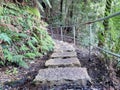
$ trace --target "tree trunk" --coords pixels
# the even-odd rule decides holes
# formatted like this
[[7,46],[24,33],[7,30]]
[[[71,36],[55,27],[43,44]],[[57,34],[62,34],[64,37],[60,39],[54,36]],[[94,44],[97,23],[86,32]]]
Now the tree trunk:
[[[112,0],[106,0],[106,4],[105,11],[104,15],[107,16],[110,14],[111,8]],[[104,30],[108,30],[109,26],[109,20],[107,18],[106,21],[105,19],[103,23],[104,27]]]
[[62,14],[63,16],[63,7],[62,9],[63,5],[63,0],[61,0],[60,3],[60,9],[61,15],[60,18],[62,23],[63,18]]
[[71,20],[73,16],[73,12],[74,4],[73,6],[74,2],[75,1],[72,1],[70,11],[70,16]]
[[[104,39],[104,41],[102,41],[99,39],[98,47],[99,46],[104,46],[105,42],[106,34],[108,32],[106,32],[109,28],[109,19],[107,19],[103,21],[104,30],[105,31],[101,33],[101,37],[105,38]],[[111,8],[112,0],[106,0],[106,4],[104,16],[106,17],[107,16],[110,14]]]

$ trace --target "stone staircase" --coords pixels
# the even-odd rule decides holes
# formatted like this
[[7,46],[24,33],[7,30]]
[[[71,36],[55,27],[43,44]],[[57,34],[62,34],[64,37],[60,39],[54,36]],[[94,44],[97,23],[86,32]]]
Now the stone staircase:
[[87,69],[85,68],[79,67],[81,66],[79,61],[77,57],[77,55],[75,51],[74,45],[72,45],[68,43],[60,41],[55,40],[55,46],[53,54],[52,54],[50,59],[46,61],[45,66],[47,67],[44,69],[40,69],[38,74],[35,78],[34,80],[35,82],[44,84],[49,83],[51,85],[58,85],[74,82],[84,86],[86,85],[88,81],[92,81],[91,80],[87,72]]

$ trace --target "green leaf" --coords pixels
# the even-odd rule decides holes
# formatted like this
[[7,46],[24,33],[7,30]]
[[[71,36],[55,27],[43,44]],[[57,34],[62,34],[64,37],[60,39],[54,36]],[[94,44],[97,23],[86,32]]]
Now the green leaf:
[[38,0],[37,1],[37,3],[40,9],[44,12],[44,10],[42,6],[39,2]]
[[30,47],[34,50],[36,50],[36,48],[33,44],[31,40],[30,40],[27,42]]
[[24,51],[28,51],[29,49],[27,46],[23,45],[22,45],[20,49],[20,50]]
[[28,68],[28,67],[27,63],[23,60],[24,56],[22,55],[14,55],[13,58],[13,62],[15,62],[20,66],[25,67],[23,68]]
[[1,33],[0,35],[0,39],[8,43],[9,45],[11,42],[11,37],[10,39],[6,33]]
[[36,16],[40,19],[41,16],[40,15],[39,9],[35,7],[29,7],[28,10],[29,13]]
[[0,6],[0,16],[3,12],[3,7]]
[[34,43],[38,43],[38,40],[34,37],[33,36],[31,42]]
[[51,9],[52,7],[49,0],[43,0],[47,5],[48,3],[48,5]]
[[0,65],[5,65],[4,61],[0,61]]
[[28,36],[27,34],[22,33],[18,33],[18,36],[25,38],[29,37]]
[[36,55],[35,53],[27,53],[25,54],[24,55],[24,56],[29,58],[34,59]]
[[12,60],[13,58],[12,53],[7,49],[3,49],[5,59],[9,61],[10,62],[14,62]]

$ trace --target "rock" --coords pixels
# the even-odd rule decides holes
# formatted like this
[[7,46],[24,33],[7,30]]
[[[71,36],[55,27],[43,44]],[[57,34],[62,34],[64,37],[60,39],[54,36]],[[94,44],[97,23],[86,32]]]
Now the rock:
[[44,83],[44,84],[49,82],[49,84],[54,85],[67,84],[65,83],[75,82],[81,84],[79,85],[84,85],[84,86],[88,83],[86,82],[91,80],[87,72],[86,68],[76,67],[66,67],[62,68],[62,67],[60,68],[51,68],[43,69],[39,70],[39,72],[35,79],[34,80],[35,82],[40,83]]
[[76,50],[74,48],[64,47],[60,48],[56,48],[55,47],[54,52],[74,52]]
[[51,56],[51,58],[59,58],[72,57],[77,57],[76,52],[60,52],[62,53],[59,52],[57,53],[53,53]]
[[56,41],[54,49],[54,52],[65,51],[75,51],[75,47],[74,49],[73,45],[72,45],[68,43],[60,41],[62,42],[58,41]]
[[50,58],[47,62],[46,60],[45,66],[49,67],[48,68],[42,69],[40,69],[38,74],[35,78],[34,80],[36,83],[37,84],[48,84],[53,86],[54,85],[61,85],[65,84],[76,83],[77,85],[81,85],[86,86],[88,81],[91,82],[91,80],[87,72],[87,69],[86,68],[82,68],[80,67],[80,63],[78,59],[77,60],[77,55],[75,51],[75,49],[72,44],[71,46],[69,43],[66,43],[62,41],[61,42],[56,40],[55,43],[56,41],[55,45],[54,52],[51,56],[51,60]]
[[47,61],[46,60],[45,66],[49,67],[54,66],[80,66],[80,63],[78,59],[76,58],[69,58],[63,59],[59,58],[55,59],[57,58],[53,59],[51,59]]
[[36,62],[34,61],[30,61],[30,64],[34,64]]

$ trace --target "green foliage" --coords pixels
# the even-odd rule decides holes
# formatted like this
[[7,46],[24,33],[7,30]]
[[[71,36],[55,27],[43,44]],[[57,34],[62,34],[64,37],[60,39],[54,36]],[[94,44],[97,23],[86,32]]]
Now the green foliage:
[[[3,48],[4,55],[4,59],[6,60],[0,61],[0,64],[4,65],[6,63],[16,63],[16,64],[25,68],[28,68],[28,66],[26,62],[26,59],[33,59],[36,57],[40,57],[50,51],[54,49],[53,48],[54,43],[52,39],[49,35],[46,27],[48,25],[37,17],[40,17],[39,11],[36,9],[29,9],[31,10],[30,13],[25,9],[29,7],[28,6],[20,7],[19,6],[12,3],[7,4],[3,3],[8,7],[2,7],[1,5],[0,10],[1,13],[2,11],[0,18],[0,42]],[[3,8],[1,10],[1,7]],[[3,12],[2,10],[3,9]]]
[[18,72],[17,68],[12,68],[14,69],[9,69],[11,70],[7,69],[5,73],[8,75],[13,74],[17,74]]
[[[105,24],[104,22],[104,27],[102,22],[98,22],[102,24],[98,24],[97,22],[98,27],[96,28],[99,28],[98,35],[98,40],[103,43],[102,47],[105,48],[105,49],[117,54],[120,54],[120,24],[119,26],[120,20],[120,16],[118,16],[108,19],[109,23],[108,22]],[[107,15],[109,15],[120,11],[120,8],[117,6],[120,4],[120,0],[113,0],[112,2],[112,6],[111,8],[107,7],[112,10],[109,11],[109,10],[104,13]],[[111,58],[111,55],[107,54],[105,55],[109,57],[109,59],[112,59],[114,58]],[[118,58],[118,68],[120,65],[120,61]],[[107,1],[112,1],[110,0],[109,0]],[[105,26],[106,24],[108,26]],[[109,61],[111,62],[113,60]],[[109,4],[108,6],[110,6]]]
[[0,15],[1,15],[3,11],[3,7],[0,6]]
[[[109,20],[109,29],[106,33],[105,39],[106,41],[105,40],[106,44],[105,42],[105,48],[107,48],[113,52],[116,53],[118,53],[119,55],[120,51],[120,47],[119,49],[120,45],[120,34],[119,36],[120,30],[120,24],[119,26],[120,20],[120,16],[116,16],[118,17],[114,17],[110,19]],[[115,7],[110,10],[114,12],[111,13],[119,12],[120,10],[120,8],[113,4],[113,7]],[[116,4],[120,4],[120,1],[116,1]]]
[[28,7],[28,12],[31,14],[37,16],[40,20],[40,13],[38,8],[34,7],[35,8],[31,7]]
[[120,59],[118,59],[118,62],[117,67],[120,68]]
[[11,37],[10,39],[6,33],[1,33],[0,36],[0,40],[4,40],[3,41],[8,43],[9,45],[11,41]]
[[28,68],[28,67],[27,63],[23,60],[24,56],[22,55],[15,55],[14,57],[13,55],[12,61],[16,63],[18,63],[18,65],[24,67],[24,68]]
[[28,58],[34,59],[36,56],[36,54],[31,52],[32,53],[26,53],[24,56]]
[[52,7],[49,0],[43,0],[43,2],[47,4],[50,8]]

